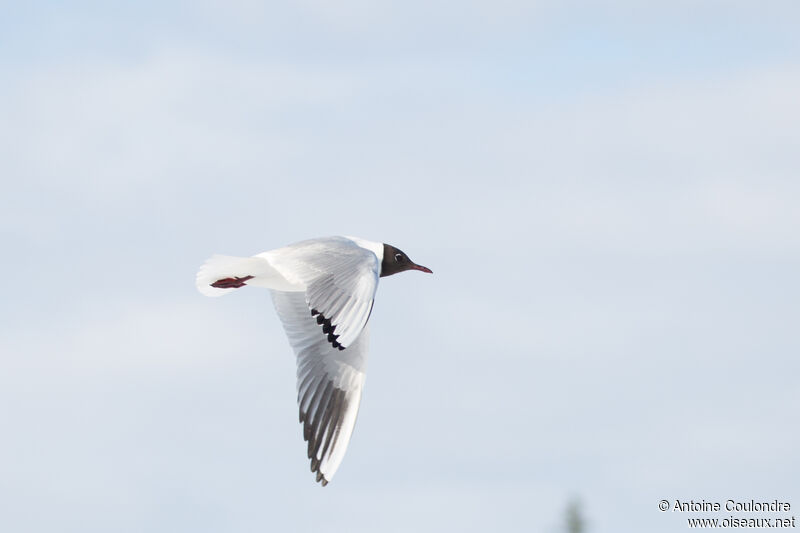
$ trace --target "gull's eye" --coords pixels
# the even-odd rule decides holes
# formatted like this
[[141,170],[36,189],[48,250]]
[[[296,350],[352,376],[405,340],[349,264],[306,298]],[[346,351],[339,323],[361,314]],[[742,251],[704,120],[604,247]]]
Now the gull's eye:
[[396,262],[402,262],[403,260],[403,254],[401,253],[397,253],[394,257]]

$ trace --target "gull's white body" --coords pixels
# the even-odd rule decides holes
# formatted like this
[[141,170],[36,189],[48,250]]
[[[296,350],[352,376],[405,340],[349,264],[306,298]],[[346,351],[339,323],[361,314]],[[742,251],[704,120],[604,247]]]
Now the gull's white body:
[[[211,285],[218,280],[234,278],[247,279],[245,284],[270,289],[274,305],[297,358],[297,381],[299,409],[312,470],[323,485],[330,481],[341,463],[354,427],[365,377],[368,336],[367,323],[381,272],[384,244],[351,237],[329,237],[305,241],[245,258],[216,255],[209,259],[198,272],[196,282],[199,292],[209,296],[220,296],[234,291],[229,288],[216,288]],[[328,336],[322,332],[325,326],[334,328]],[[320,322],[320,317],[329,320],[329,324]]]

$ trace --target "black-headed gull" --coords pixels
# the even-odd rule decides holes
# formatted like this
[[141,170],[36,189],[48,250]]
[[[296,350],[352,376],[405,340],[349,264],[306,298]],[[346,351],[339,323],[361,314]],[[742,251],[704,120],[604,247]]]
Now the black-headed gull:
[[328,237],[308,240],[246,258],[214,255],[200,269],[196,277],[197,290],[208,296],[220,296],[247,285],[270,289],[275,307],[297,358],[297,381],[299,412],[312,470],[323,487],[331,480],[342,461],[354,427],[365,377],[369,319],[379,279],[405,270],[416,270],[431,273],[430,269],[416,264],[402,251],[390,245],[352,237]]

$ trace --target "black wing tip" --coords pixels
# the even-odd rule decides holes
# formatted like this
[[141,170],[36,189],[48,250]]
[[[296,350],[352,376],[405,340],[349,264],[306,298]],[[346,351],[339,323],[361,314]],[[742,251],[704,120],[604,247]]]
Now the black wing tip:
[[[316,479],[324,488],[329,482],[320,469],[322,460],[317,458],[317,453],[321,450],[324,457],[333,439],[334,432],[333,427],[337,427],[341,423],[347,403],[345,391],[336,387],[330,387],[333,383],[329,381],[321,400],[325,405],[322,419],[317,415],[310,417],[308,412],[304,412],[301,407],[299,418],[303,426],[303,432],[304,440],[308,443],[307,456],[310,460],[310,466],[311,472],[316,474]],[[325,442],[321,442],[325,427],[329,428],[328,435]],[[319,424],[315,431],[313,425]]]
[[327,486],[329,482],[321,471],[320,469],[321,465],[321,461],[314,456],[313,457],[311,442],[309,442],[308,456],[310,460],[310,469],[313,474],[316,474],[316,482],[320,483],[322,487]]
[[[321,484],[322,487],[326,487],[329,482],[322,473],[319,469],[319,460],[312,459],[311,464],[311,469],[312,473],[316,473],[316,481]],[[317,461],[315,466],[315,460]]]
[[311,315],[316,317],[316,323],[322,326],[322,332],[326,337],[327,341],[331,344],[333,348],[336,348],[341,351],[347,348],[337,341],[339,335],[335,333],[336,326],[332,325],[330,319],[316,309],[312,308],[311,311]]

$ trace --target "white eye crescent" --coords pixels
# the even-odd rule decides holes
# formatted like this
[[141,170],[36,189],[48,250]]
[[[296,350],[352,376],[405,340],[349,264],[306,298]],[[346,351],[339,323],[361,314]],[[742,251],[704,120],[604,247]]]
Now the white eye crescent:
[[395,254],[395,261],[397,262],[401,262],[403,258],[403,254],[399,253]]

